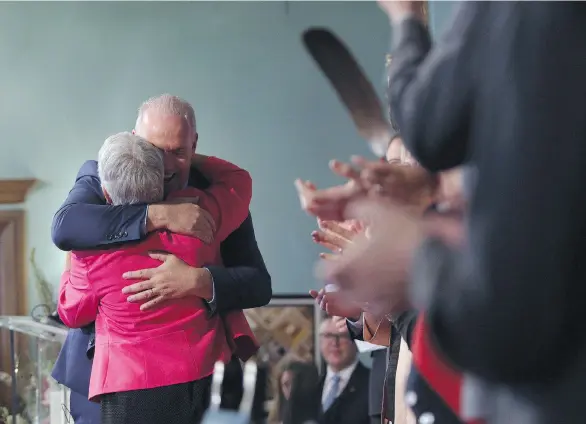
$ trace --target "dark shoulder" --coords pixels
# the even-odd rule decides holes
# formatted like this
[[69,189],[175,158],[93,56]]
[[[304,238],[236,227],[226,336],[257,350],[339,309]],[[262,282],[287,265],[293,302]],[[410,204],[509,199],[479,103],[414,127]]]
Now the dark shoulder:
[[359,361],[355,369],[353,374],[360,378],[363,378],[368,379],[370,372],[370,370]]
[[189,186],[200,189],[206,189],[210,186],[210,182],[196,167],[192,166],[190,169],[190,173],[188,183]]
[[98,166],[97,161],[93,160],[89,160],[85,162],[84,162],[80,168],[77,175],[76,180],[80,179],[80,178],[88,176],[90,177],[99,178],[98,173]]

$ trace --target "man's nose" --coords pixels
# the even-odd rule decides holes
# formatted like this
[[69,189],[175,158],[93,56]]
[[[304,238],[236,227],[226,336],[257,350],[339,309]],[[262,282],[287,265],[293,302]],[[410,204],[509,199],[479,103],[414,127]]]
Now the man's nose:
[[171,152],[164,152],[164,164],[165,170],[169,170],[173,169],[174,165],[174,158]]

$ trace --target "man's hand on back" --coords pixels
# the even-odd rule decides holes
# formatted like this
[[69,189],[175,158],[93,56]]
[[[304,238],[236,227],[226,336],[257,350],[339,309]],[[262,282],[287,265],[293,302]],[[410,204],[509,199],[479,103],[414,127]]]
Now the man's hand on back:
[[171,203],[149,204],[147,216],[147,231],[153,231],[161,229],[166,229],[174,233],[192,236],[196,237],[208,244],[213,241],[216,228],[215,222],[209,213],[194,203]]
[[213,295],[212,278],[208,270],[201,268],[193,268],[174,255],[162,253],[152,253],[148,256],[164,262],[156,268],[139,270],[125,273],[122,278],[129,279],[138,279],[145,280],[125,287],[121,290],[126,294],[133,294],[128,298],[128,302],[146,302],[141,305],[141,310],[150,309],[168,300],[184,298],[190,296],[195,296],[210,301]]

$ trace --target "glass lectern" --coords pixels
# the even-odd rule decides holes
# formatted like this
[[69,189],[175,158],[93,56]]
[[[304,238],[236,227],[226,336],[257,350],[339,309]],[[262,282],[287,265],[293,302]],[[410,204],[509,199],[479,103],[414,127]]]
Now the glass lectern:
[[0,332],[9,331],[11,368],[9,374],[0,369],[0,384],[9,387],[7,405],[0,405],[0,423],[13,424],[65,424],[73,422],[69,413],[69,390],[58,384],[50,375],[61,346],[65,340],[68,329],[46,320],[39,321],[27,316],[0,316]]

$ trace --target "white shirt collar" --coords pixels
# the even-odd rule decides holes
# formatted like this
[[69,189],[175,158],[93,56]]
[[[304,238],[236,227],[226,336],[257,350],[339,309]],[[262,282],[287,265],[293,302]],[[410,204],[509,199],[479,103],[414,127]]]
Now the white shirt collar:
[[358,357],[352,364],[345,368],[337,372],[336,372],[329,366],[327,367],[326,378],[326,382],[330,381],[334,375],[338,375],[340,378],[340,382],[345,386],[349,380],[355,369],[358,364]]

